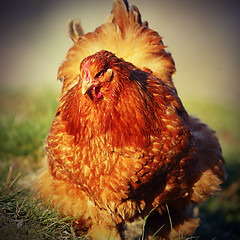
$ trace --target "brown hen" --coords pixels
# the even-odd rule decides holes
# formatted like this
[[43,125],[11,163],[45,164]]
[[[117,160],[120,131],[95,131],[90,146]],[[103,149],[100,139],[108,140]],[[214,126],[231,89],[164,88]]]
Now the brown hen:
[[[185,110],[172,83],[171,76],[175,69],[171,55],[165,51],[160,35],[148,28],[147,22],[142,22],[140,14],[136,7],[129,8],[127,1],[115,0],[113,10],[107,21],[93,32],[84,35],[78,21],[74,20],[70,24],[70,35],[75,44],[69,51],[66,59],[59,70],[59,79],[63,80],[62,96],[46,142],[46,150],[48,161],[48,167],[37,181],[36,190],[39,197],[49,202],[65,216],[76,216],[75,225],[79,233],[84,233],[93,239],[125,239],[125,223],[131,222],[140,217],[144,218],[154,208],[146,223],[145,238],[155,233],[160,226],[165,225],[158,233],[160,237],[168,239],[180,235],[192,235],[200,220],[192,217],[192,205],[203,202],[216,191],[224,178],[223,160],[220,146],[214,132],[198,120],[190,117]],[[170,228],[167,206],[171,215],[173,229]]]

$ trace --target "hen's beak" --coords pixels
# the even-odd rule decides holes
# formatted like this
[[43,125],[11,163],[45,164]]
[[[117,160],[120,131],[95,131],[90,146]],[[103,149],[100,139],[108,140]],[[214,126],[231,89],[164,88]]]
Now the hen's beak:
[[82,94],[84,95],[91,90],[94,85],[94,83],[92,82],[88,82],[85,80],[83,80],[82,85]]

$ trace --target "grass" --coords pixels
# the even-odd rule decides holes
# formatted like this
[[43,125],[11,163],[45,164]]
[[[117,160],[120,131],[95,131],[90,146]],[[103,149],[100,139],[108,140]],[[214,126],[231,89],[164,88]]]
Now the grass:
[[[28,187],[22,187],[27,181],[31,182],[27,176],[31,176],[36,170],[40,168],[44,154],[43,144],[48,132],[57,107],[57,94],[54,92],[37,93],[6,91],[1,91],[0,94],[0,239],[5,239],[9,240],[16,239],[77,239],[71,226],[71,219],[61,219],[57,213],[47,208],[42,208],[41,203],[33,200],[30,191]],[[185,100],[184,104],[189,112],[199,117],[210,125],[216,131],[222,145],[228,174],[228,178],[223,185],[223,191],[217,196],[212,198],[200,207],[200,214],[202,223],[196,234],[201,239],[237,239],[240,235],[239,225],[240,223],[240,180],[239,171],[240,163],[239,159],[240,151],[240,131],[239,127],[240,117],[240,111],[238,107],[226,106],[201,101]],[[81,240],[85,237],[79,237]]]
[[71,225],[65,221],[70,221],[70,219],[61,219],[56,212],[52,211],[48,208],[43,208],[40,202],[33,201],[31,196],[28,196],[29,192],[25,190],[14,187],[12,188],[7,188],[1,191],[0,202],[0,208],[1,206],[0,215],[1,219],[0,226],[1,226],[0,239],[14,240],[37,239],[72,239],[72,234]]
[[67,219],[61,219],[56,212],[50,211],[50,209],[42,207],[40,202],[33,201],[30,190],[21,187],[19,183],[25,176],[30,175],[39,168],[44,154],[43,143],[49,129],[52,118],[57,104],[53,99],[53,94],[49,95],[46,93],[44,97],[31,94],[26,95],[19,92],[6,93],[2,92],[0,97],[1,107],[0,111],[1,115],[0,124],[0,180],[0,239],[65,239],[72,239],[71,226],[64,221]]

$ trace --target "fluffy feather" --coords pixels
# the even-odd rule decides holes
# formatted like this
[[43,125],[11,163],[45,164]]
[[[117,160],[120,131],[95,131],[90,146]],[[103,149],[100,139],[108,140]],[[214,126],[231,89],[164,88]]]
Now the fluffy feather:
[[[166,83],[172,86],[171,76],[175,69],[174,63],[170,53],[168,53],[164,50],[165,46],[163,45],[162,40],[158,33],[148,28],[146,21],[142,23],[140,14],[138,10],[135,6],[131,10],[125,2],[121,0],[115,0],[113,6],[112,12],[106,23],[103,24],[94,31],[83,35],[79,34],[79,37],[72,48],[68,52],[66,60],[63,63],[58,72],[58,79],[64,79],[64,83],[62,91],[63,94],[78,82],[79,74],[79,64],[84,58],[102,50],[106,50],[116,54],[117,57],[122,58],[126,61],[130,62],[142,70],[146,70],[152,72],[153,75],[161,79]],[[70,35],[73,29],[80,28],[80,22],[75,20],[75,22],[70,22]],[[76,38],[75,30],[73,32],[72,39]],[[77,27],[74,27],[77,21]]]
[[224,178],[224,164],[219,143],[213,131],[197,119],[190,117],[184,108],[170,77],[175,70],[171,55],[165,51],[161,38],[156,32],[148,28],[147,22],[142,22],[140,13],[135,6],[130,9],[127,1],[115,0],[111,14],[105,23],[91,33],[84,35],[79,21],[71,21],[69,33],[75,45],[68,52],[66,59],[59,69],[58,78],[64,79],[61,99],[46,142],[46,150],[49,166],[37,180],[36,191],[39,197],[49,202],[65,216],[76,216],[75,227],[81,232],[87,233],[92,239],[124,239],[124,224],[146,216],[154,207],[155,210],[148,220],[146,232],[149,236],[165,223],[166,227],[158,233],[160,237],[168,239],[171,230],[168,223],[168,217],[165,205],[169,207],[173,224],[171,237],[178,236],[180,230],[185,235],[192,235],[200,221],[192,217],[191,206],[204,201],[216,192]]

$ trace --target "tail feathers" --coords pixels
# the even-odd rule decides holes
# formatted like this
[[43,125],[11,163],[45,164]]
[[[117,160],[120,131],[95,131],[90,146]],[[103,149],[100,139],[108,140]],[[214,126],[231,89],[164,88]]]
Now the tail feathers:
[[84,58],[104,49],[114,53],[117,57],[122,58],[126,61],[131,63],[142,70],[150,73],[161,80],[173,89],[175,89],[172,79],[172,75],[175,71],[175,65],[170,53],[166,52],[161,36],[155,31],[149,28],[147,22],[142,22],[141,15],[137,7],[133,6],[130,8],[126,0],[114,0],[113,8],[111,15],[107,18],[106,22],[99,27],[94,31],[84,35],[80,21],[75,19],[69,23],[69,34],[75,45],[69,50],[66,58],[60,67],[58,73],[58,79],[63,82],[62,95],[77,83],[79,79],[79,65]]
[[[112,12],[111,13],[106,20],[106,23],[113,23],[117,25],[118,25],[122,32],[126,32],[125,31],[129,26],[129,25],[137,23],[141,26],[148,26],[148,22],[142,22],[141,15],[137,7],[133,5],[131,8],[130,8],[127,0],[115,0],[113,6]],[[80,19],[74,19],[69,22],[68,27],[68,33],[69,37],[74,41],[72,42],[77,42],[77,41],[80,37],[84,35],[84,33],[83,29],[81,25]]]
[[119,26],[119,27],[123,33],[129,26],[129,25],[137,23],[138,24],[141,26],[148,26],[148,23],[146,22],[142,22],[141,15],[137,7],[133,5],[130,9],[128,2],[125,0],[115,0],[113,6],[112,12],[109,18],[108,17],[108,22],[114,23]]
[[80,19],[74,19],[70,21],[68,27],[68,33],[69,37],[73,40],[74,43],[77,42],[78,39],[83,35],[84,35],[84,33],[83,29],[81,25]]

